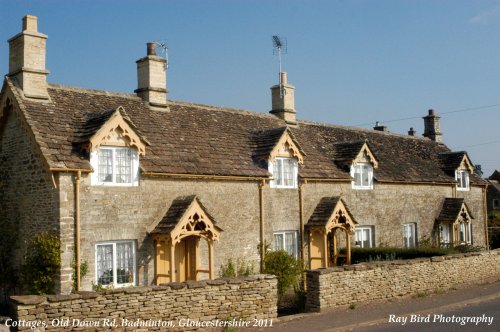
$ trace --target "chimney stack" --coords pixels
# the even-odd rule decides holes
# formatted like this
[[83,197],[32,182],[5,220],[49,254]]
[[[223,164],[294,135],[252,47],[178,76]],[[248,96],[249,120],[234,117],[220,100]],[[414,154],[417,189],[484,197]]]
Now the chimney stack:
[[26,98],[31,98],[45,100],[49,98],[47,90],[47,76],[50,72],[46,70],[46,45],[47,35],[38,32],[37,27],[37,16],[26,15],[23,19],[23,23],[22,27],[23,31],[8,40],[9,46],[9,73],[8,75],[23,92]]
[[167,60],[156,55],[156,42],[149,42],[147,45],[147,56],[144,57],[136,61],[137,65],[138,87],[134,92],[151,106],[153,107],[164,108],[166,107],[167,90],[166,85],[166,78]]
[[436,142],[442,142],[442,134],[440,128],[440,117],[436,115],[436,113],[434,109],[429,109],[428,114],[427,116],[423,117],[424,121],[424,131],[423,136],[428,138]]
[[411,136],[415,136],[416,134],[416,132],[412,126],[408,132],[408,135]]
[[295,125],[297,124],[296,117],[296,113],[294,103],[294,93],[295,87],[287,83],[287,72],[280,72],[280,84],[271,87],[272,99],[272,109],[270,113],[285,121],[286,124]]
[[381,124],[377,121],[374,127],[372,128],[377,131],[387,132],[387,126],[379,125]]

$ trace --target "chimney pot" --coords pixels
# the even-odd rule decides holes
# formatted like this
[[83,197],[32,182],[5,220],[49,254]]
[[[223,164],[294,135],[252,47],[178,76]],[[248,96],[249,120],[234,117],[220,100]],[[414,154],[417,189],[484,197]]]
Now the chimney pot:
[[23,18],[23,31],[26,31],[37,32],[37,18],[36,16],[28,15],[24,17]]
[[282,72],[280,73],[281,77],[281,83],[283,84],[287,84],[287,74],[286,72]]
[[154,42],[148,42],[147,45],[147,53],[148,57],[149,55],[156,56],[156,43]]
[[435,116],[435,110],[433,109],[429,109],[428,111],[428,115],[431,116]]
[[408,135],[411,136],[415,136],[416,134],[416,132],[412,126],[408,132]]

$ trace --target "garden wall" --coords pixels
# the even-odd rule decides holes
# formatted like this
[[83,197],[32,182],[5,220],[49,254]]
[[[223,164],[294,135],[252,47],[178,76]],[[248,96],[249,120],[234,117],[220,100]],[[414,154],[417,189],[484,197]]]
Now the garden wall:
[[478,253],[460,254],[419,259],[364,263],[347,266],[313,270],[307,270],[307,292],[306,307],[308,311],[319,311],[329,308],[376,300],[387,299],[417,294],[425,295],[432,292],[438,292],[466,284],[475,284],[480,283],[489,278],[500,278],[500,251],[493,251],[489,253]]
[[269,325],[277,315],[277,278],[269,275],[258,275],[248,277],[165,284],[160,286],[123,288],[98,292],[81,292],[69,295],[30,296],[12,296],[11,300],[15,317],[8,325],[17,324],[20,331],[30,330],[34,323],[38,325],[37,331],[87,330],[122,329],[134,331],[143,330],[174,330],[183,331],[200,329],[205,330],[231,323],[235,326],[246,324],[260,326]]

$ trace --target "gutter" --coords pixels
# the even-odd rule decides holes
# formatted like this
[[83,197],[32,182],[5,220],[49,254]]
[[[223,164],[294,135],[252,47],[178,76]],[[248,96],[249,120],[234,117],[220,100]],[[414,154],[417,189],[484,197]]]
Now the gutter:
[[221,180],[226,180],[249,181],[263,181],[271,179],[267,177],[256,177],[234,176],[214,175],[210,175],[200,174],[202,175],[194,174],[190,174],[168,173],[144,172],[142,172],[141,175],[147,177],[159,177],[182,178],[198,179]]

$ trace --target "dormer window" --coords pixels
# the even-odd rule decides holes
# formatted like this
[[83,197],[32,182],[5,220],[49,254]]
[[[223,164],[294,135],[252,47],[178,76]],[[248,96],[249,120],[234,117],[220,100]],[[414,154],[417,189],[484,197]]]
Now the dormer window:
[[374,168],[375,170],[378,166],[378,162],[370,147],[369,146],[367,141],[354,141],[350,142],[342,142],[334,144],[335,154],[335,162],[341,169],[350,170],[350,175],[353,179],[351,188],[356,189],[368,190],[373,189]]
[[298,188],[298,165],[303,163],[305,154],[302,150],[291,132],[287,127],[283,127],[264,131],[257,133],[255,139],[258,147],[258,153],[255,157],[259,160],[266,163],[270,177],[270,188]]
[[146,147],[149,143],[144,136],[139,134],[136,127],[128,117],[124,109],[120,106],[115,110],[101,112],[97,112],[89,117],[89,121],[95,122],[103,119],[104,121],[92,135],[87,142],[84,147],[90,154],[90,163],[93,169],[91,176],[91,185],[118,186],[138,186],[139,170],[139,156],[144,156]]
[[137,151],[135,149],[124,147],[101,146],[96,152],[92,153],[91,162],[94,166],[94,171],[97,175],[96,179],[94,178],[93,184],[98,185],[132,186],[138,186],[138,165],[139,167]]
[[456,173],[457,186],[457,190],[465,191],[469,190],[469,172],[466,170],[457,170]]
[[367,163],[354,163],[351,168],[351,176],[355,179],[352,183],[352,189],[373,189],[373,168],[371,164]]
[[269,171],[272,175],[271,188],[297,188],[298,167],[298,163],[296,158],[277,157],[273,162],[269,163]]

